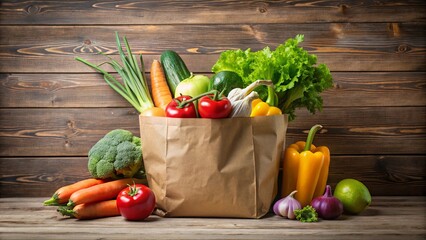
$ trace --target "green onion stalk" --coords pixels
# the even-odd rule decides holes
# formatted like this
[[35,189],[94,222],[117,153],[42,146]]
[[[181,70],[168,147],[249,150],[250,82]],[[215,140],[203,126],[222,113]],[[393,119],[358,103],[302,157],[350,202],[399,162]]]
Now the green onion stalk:
[[[127,56],[124,52],[118,33],[116,32],[116,38],[117,46],[121,61],[121,64],[108,56],[110,62],[104,62],[98,65],[89,62],[79,57],[75,59],[81,62],[92,68],[103,75],[104,79],[112,89],[113,89],[125,99],[140,113],[150,108],[154,107],[153,101],[151,97],[144,72],[144,64],[142,54],[140,54],[140,60],[141,68],[139,68],[136,56],[133,55],[129,44],[126,37],[122,37],[127,52]],[[119,81],[107,71],[101,68],[102,64],[107,64],[113,67],[114,70],[120,75],[122,82]]]

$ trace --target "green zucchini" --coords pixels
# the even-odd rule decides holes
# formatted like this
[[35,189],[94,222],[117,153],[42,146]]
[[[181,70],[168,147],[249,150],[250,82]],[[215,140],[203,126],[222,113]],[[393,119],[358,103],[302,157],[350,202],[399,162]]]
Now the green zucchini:
[[209,88],[210,90],[214,89],[219,91],[220,92],[224,91],[223,92],[223,93],[226,97],[230,91],[235,88],[244,88],[244,83],[242,79],[237,73],[230,71],[222,71],[217,73],[210,79],[210,84]]
[[172,96],[174,96],[175,90],[178,84],[183,80],[189,78],[191,74],[184,62],[179,55],[175,52],[171,50],[165,50],[161,55],[161,63],[163,67],[167,81],[169,87],[172,93]]

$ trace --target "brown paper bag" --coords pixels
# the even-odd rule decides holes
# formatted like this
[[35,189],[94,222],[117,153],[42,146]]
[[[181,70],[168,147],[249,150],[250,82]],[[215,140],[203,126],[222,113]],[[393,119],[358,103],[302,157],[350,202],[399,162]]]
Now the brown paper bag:
[[158,209],[164,212],[165,216],[220,217],[259,218],[267,213],[277,192],[277,181],[280,157],[283,150],[287,125],[287,116],[276,116],[249,118],[204,119],[152,117],[140,116],[140,127],[143,157],[149,185],[156,197]]

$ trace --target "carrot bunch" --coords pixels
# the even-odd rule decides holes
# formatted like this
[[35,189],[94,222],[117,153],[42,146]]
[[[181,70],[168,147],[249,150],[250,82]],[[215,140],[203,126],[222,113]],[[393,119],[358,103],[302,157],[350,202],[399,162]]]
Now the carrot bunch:
[[44,201],[44,204],[50,206],[55,205],[59,205],[58,211],[64,215],[73,217],[79,219],[90,219],[114,216],[119,216],[120,214],[116,205],[116,198],[120,191],[127,187],[129,185],[135,183],[143,183],[144,180],[140,179],[125,178],[117,180],[110,181],[94,179],[87,179],[59,188],[50,199]]
[[91,179],[85,179],[69,185],[61,187],[55,192],[51,198],[43,202],[45,206],[56,206],[66,204],[69,200],[70,196],[75,192],[82,189],[86,188],[106,182],[106,181],[107,180],[90,178]]

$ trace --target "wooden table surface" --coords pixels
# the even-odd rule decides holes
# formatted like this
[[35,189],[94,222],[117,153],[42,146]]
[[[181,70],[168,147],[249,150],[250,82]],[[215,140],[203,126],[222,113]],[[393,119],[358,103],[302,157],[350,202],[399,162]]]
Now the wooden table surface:
[[44,198],[0,198],[0,239],[119,239],[238,239],[369,239],[426,239],[426,197],[373,197],[373,204],[360,215],[354,216],[344,215],[337,220],[331,221],[322,221],[315,223],[305,223],[284,219],[273,215],[269,215],[261,219],[177,218],[162,218],[155,216],[150,216],[145,222],[130,222],[121,217],[114,217],[92,220],[79,220],[66,218],[56,212],[56,207],[46,207],[41,204]]

